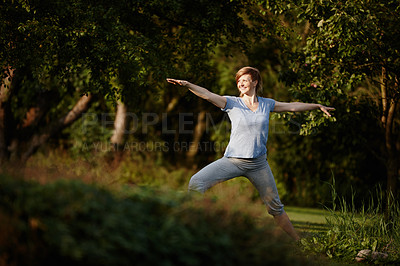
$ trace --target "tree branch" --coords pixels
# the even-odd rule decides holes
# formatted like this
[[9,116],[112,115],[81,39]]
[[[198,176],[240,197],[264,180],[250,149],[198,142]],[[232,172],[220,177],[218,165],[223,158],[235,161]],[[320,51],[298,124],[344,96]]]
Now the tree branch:
[[42,145],[51,137],[62,130],[70,125],[79,118],[82,114],[84,112],[89,108],[91,101],[93,97],[92,95],[83,95],[78,101],[72,109],[63,117],[48,126],[44,129],[42,133],[36,134],[32,137],[27,149],[21,157],[21,162],[26,162],[29,157],[34,154],[38,148]]
[[47,91],[38,95],[37,100],[34,101],[34,106],[30,107],[26,113],[24,118],[22,122],[18,127],[14,135],[14,136],[22,140],[29,140],[35,132],[34,131],[35,128],[45,116],[52,107],[52,104],[56,102],[59,98],[59,92],[52,90],[51,91]]

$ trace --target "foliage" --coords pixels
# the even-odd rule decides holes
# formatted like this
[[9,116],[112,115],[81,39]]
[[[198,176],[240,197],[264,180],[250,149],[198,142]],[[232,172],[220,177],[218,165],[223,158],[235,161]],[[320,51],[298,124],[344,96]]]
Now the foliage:
[[[164,184],[170,173],[176,173],[176,185],[183,185],[186,172],[176,168],[186,164],[186,149],[174,149],[174,144],[185,144],[193,141],[193,134],[181,134],[177,131],[180,113],[191,113],[194,119],[188,127],[191,131],[196,125],[197,113],[205,111],[213,124],[200,139],[213,149],[198,152],[193,166],[201,166],[222,155],[229,136],[229,125],[222,113],[213,106],[178,88],[167,85],[163,78],[169,75],[190,80],[220,94],[237,94],[233,76],[238,68],[247,64],[260,68],[265,86],[263,96],[283,101],[299,100],[334,105],[337,124],[317,111],[299,114],[285,114],[273,121],[279,127],[284,119],[290,122],[283,132],[270,127],[268,154],[282,198],[286,203],[312,206],[327,201],[328,193],[323,181],[329,181],[333,173],[340,184],[339,193],[348,194],[352,185],[360,191],[386,178],[383,167],[386,160],[382,147],[384,135],[378,128],[381,106],[377,77],[381,59],[387,58],[385,64],[392,78],[397,68],[398,16],[386,16],[387,7],[392,7],[391,13],[399,12],[391,0],[386,7],[376,1],[335,2],[331,1],[205,1],[170,0],[134,1],[31,1],[2,1],[0,53],[0,61],[5,66],[10,65],[18,70],[14,80],[15,92],[5,106],[12,118],[5,125],[6,145],[0,145],[6,149],[18,141],[22,150],[27,139],[72,106],[77,97],[87,91],[100,94],[87,114],[68,129],[56,135],[50,149],[61,146],[69,151],[78,162],[101,172],[97,167],[107,161],[111,147],[107,141],[111,133],[114,106],[102,98],[121,98],[128,104],[128,115],[138,117],[137,130],[127,136],[127,161],[123,161],[120,181],[142,184]],[[47,102],[50,106],[38,123],[26,130],[21,130],[28,108],[41,106],[41,102]],[[158,122],[145,133],[142,114],[150,112],[158,117]],[[165,162],[174,164],[175,168],[157,170]],[[140,162],[141,155],[146,160],[153,160],[156,164]],[[94,151],[102,152],[106,160],[102,160]],[[158,151],[150,150],[155,145],[161,145]],[[145,145],[139,152],[136,145]],[[308,134],[307,139],[297,134]],[[290,95],[284,84],[290,86]],[[166,128],[176,132],[168,134]],[[135,166],[126,162],[131,159]]]
[[86,113],[67,129],[63,130],[61,140],[64,139],[65,147],[73,157],[87,160],[94,159],[95,161],[99,157],[93,158],[93,150],[103,155],[111,149],[109,142],[112,132],[111,126],[113,125],[113,121],[115,114],[110,112],[112,108],[108,106],[102,106],[101,101],[93,103]]
[[[209,72],[208,63],[210,52],[219,44],[227,42],[234,46],[243,46],[246,38],[252,34],[256,35],[257,30],[244,22],[242,16],[249,2],[237,1],[189,1],[185,0],[151,1],[84,1],[80,0],[68,1],[18,1],[2,1],[0,12],[4,14],[1,18],[0,29],[2,36],[0,40],[0,63],[5,72],[2,71],[2,95],[0,107],[5,113],[0,118],[5,137],[0,138],[1,159],[10,155],[7,148],[12,143],[18,143],[21,150],[27,146],[26,142],[33,142],[32,135],[43,132],[49,121],[58,121],[60,113],[65,113],[79,94],[90,93],[99,97],[114,100],[119,98],[133,109],[138,110],[154,105],[158,97],[170,93],[165,87],[165,77],[186,75],[197,79]],[[29,130],[25,129],[27,117],[32,110],[35,123],[29,126]],[[150,93],[156,93],[155,97],[147,98]],[[6,84],[3,78],[9,78],[10,84]]]
[[[349,262],[354,261],[358,252],[364,249],[386,253],[390,256],[382,263],[395,264],[400,261],[399,253],[400,249],[400,207],[398,201],[388,200],[381,188],[377,188],[375,193],[371,193],[369,201],[359,209],[356,208],[354,202],[354,194],[351,200],[347,200],[343,197],[338,197],[335,188],[335,182],[332,185],[332,195],[333,207],[328,209],[331,215],[326,218],[328,230],[302,240],[303,249],[324,254],[331,258],[343,260]],[[390,218],[389,220],[383,216],[386,210]]]
[[135,101],[134,96],[141,93],[141,88],[152,88],[148,84],[152,79],[160,80],[173,73],[196,72],[202,69],[202,65],[212,47],[225,41],[234,42],[254,31],[244,24],[240,15],[247,3],[240,1],[225,1],[217,3],[212,1],[200,1],[194,2],[182,0],[156,1],[86,1],[76,0],[67,2],[59,1],[5,1],[2,5],[2,22],[1,63],[5,66],[9,65],[17,70],[27,66],[37,80],[45,69],[50,76],[65,76],[88,68],[90,75],[88,82],[89,90],[114,97],[113,79],[117,77],[124,88],[120,95],[125,99]]
[[230,213],[218,208],[198,208],[190,206],[187,196],[165,194],[146,188],[135,189],[121,188],[115,191],[118,196],[106,189],[76,181],[61,180],[43,185],[1,175],[0,180],[0,208],[2,235],[0,242],[1,260],[6,264],[36,265],[40,264],[75,265],[130,265],[134,263],[138,265],[202,265],[206,263],[216,265],[241,265],[249,263],[253,265],[264,265],[270,263],[284,265],[297,265],[310,264],[303,258],[296,256],[287,244],[272,234],[266,227],[256,227],[253,220],[240,213]]
[[[345,143],[348,137],[353,139],[343,154],[350,154],[340,162],[336,161],[335,154],[329,159],[333,167],[340,171],[355,167],[361,171],[363,163],[358,166],[357,160],[368,165],[378,163],[381,169],[378,174],[379,183],[387,179],[386,183],[389,190],[396,194],[399,166],[399,120],[398,115],[400,95],[399,78],[400,73],[399,18],[400,7],[398,1],[372,1],[368,0],[350,1],[302,1],[283,0],[279,1],[258,1],[267,11],[276,15],[277,33],[281,33],[282,38],[286,43],[285,50],[289,63],[281,72],[281,79],[289,86],[293,97],[306,102],[317,102],[327,105],[332,105],[337,108],[334,117],[328,119],[320,112],[296,115],[297,121],[301,126],[300,131],[302,135],[313,135],[318,132],[336,127],[330,122],[337,121],[337,129],[348,130],[351,134],[342,133],[334,129],[329,137],[335,146],[327,147],[320,141],[317,150],[322,156],[314,160],[321,164],[325,163],[323,153],[327,153],[340,147],[341,137]],[[364,132],[364,124],[357,125],[357,121],[367,120],[373,128],[375,138],[369,139],[370,135]],[[310,150],[306,155],[314,158],[314,150]],[[358,173],[354,178],[359,179],[362,174]],[[341,128],[343,123],[349,126]],[[363,162],[366,154],[369,158]],[[328,167],[322,167],[324,173]],[[321,179],[326,181],[327,175]],[[352,119],[356,122],[353,126]],[[387,169],[382,169],[382,164]]]
[[[357,196],[355,200],[356,206],[360,206],[367,195],[362,193],[385,179],[385,164],[377,159],[375,153],[380,150],[379,144],[375,140],[383,137],[376,120],[374,105],[369,101],[351,102],[347,101],[340,104],[334,114],[341,118],[340,123],[330,124],[313,130],[313,134],[308,136],[299,135],[302,118],[300,114],[286,114],[287,118],[274,117],[271,121],[271,128],[269,136],[269,145],[268,153],[272,168],[277,180],[284,184],[288,192],[282,201],[302,206],[316,206],[322,203],[327,205],[330,200],[329,189],[325,182],[330,182],[334,175],[338,184],[337,188],[338,193],[345,196],[350,196],[352,186]],[[290,119],[288,125],[283,124],[284,119]],[[354,115],[349,115],[348,110]]]
[[[376,78],[381,75],[382,67],[386,68],[391,72],[388,76],[390,90],[388,97],[398,99],[399,89],[395,82],[399,74],[400,65],[398,24],[400,8],[397,1],[389,1],[385,3],[378,1],[347,1],[343,2],[327,1],[299,1],[260,1],[272,12],[291,15],[295,13],[298,18],[294,23],[308,23],[309,32],[306,36],[299,35],[299,41],[304,41],[305,45],[292,54],[291,63],[289,74],[282,76],[287,83],[294,86],[292,91],[295,97],[304,100],[317,100],[324,104],[330,104],[332,97],[339,98],[347,97],[346,94],[368,77],[375,80],[373,85],[380,86]],[[307,123],[301,131],[305,134],[310,133],[313,126],[324,123],[322,115],[314,117],[310,116],[306,118]],[[289,26],[286,31],[294,31]]]
[[[384,138],[376,118],[380,116],[378,102],[371,95],[373,89],[369,83],[363,83],[356,91],[352,91],[345,97],[332,97],[330,105],[335,106],[334,116],[341,119],[335,123],[329,122],[317,111],[298,113],[272,114],[270,123],[268,147],[268,158],[278,184],[281,198],[285,203],[306,206],[314,206],[329,201],[329,189],[324,182],[329,182],[333,173],[340,184],[338,191],[343,195],[349,195],[351,185],[358,191],[357,206],[362,200],[362,191],[385,179],[385,173],[384,164],[376,155],[381,153],[381,147],[377,140]],[[274,35],[253,44],[243,53],[237,53],[235,57],[227,57],[218,49],[213,63],[218,70],[219,89],[221,94],[236,94],[237,90],[232,80],[237,69],[242,65],[252,65],[260,69],[263,77],[264,89],[263,96],[273,98],[279,101],[294,101],[299,96],[294,89],[284,85],[283,81],[288,82],[289,74],[296,76],[297,73],[285,71],[292,66],[293,54],[287,51],[293,49],[302,49],[301,40],[296,40],[296,36],[307,37],[307,26],[303,24],[297,24],[297,19],[293,20],[295,10],[289,10],[290,14],[276,18],[275,27],[282,25],[282,30],[292,30],[285,40]],[[219,143],[226,143],[229,139],[229,131],[225,130],[227,121],[223,120],[213,128],[210,140]],[[308,119],[322,119],[308,129],[308,135],[303,137]],[[317,102],[321,100],[315,95],[311,96],[306,93],[306,98],[300,97],[304,102]],[[283,25],[291,25],[290,29],[284,28]],[[219,119],[218,114],[214,114],[215,120]],[[221,156],[223,152],[218,152],[216,157]]]

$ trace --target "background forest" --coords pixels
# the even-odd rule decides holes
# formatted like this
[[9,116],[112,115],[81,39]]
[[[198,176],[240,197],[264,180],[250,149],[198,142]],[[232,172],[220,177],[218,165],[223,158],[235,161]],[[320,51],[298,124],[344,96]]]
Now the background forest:
[[[2,164],[18,161],[29,163],[32,156],[38,151],[45,154],[54,150],[66,152],[89,167],[104,158],[115,166],[123,162],[136,164],[131,160],[139,155],[155,163],[154,167],[164,166],[197,169],[222,155],[229,136],[229,119],[213,106],[182,89],[166,84],[165,77],[183,78],[224,95],[237,95],[234,73],[242,66],[251,65],[261,70],[264,82],[264,96],[281,101],[319,102],[336,108],[333,119],[327,119],[318,113],[273,115],[270,131],[268,155],[285,202],[307,206],[326,202],[329,188],[325,183],[335,178],[338,191],[345,196],[353,191],[362,192],[378,184],[395,190],[399,174],[399,125],[398,110],[399,90],[398,79],[399,69],[397,16],[386,15],[399,10],[375,1],[334,2],[302,1],[279,1],[273,4],[267,1],[170,1],[71,1],[6,1],[2,2],[1,45],[1,61],[4,69],[1,96],[0,156]],[[143,182],[127,175],[128,182],[139,183]]]
[[[185,191],[191,174],[222,155],[229,139],[230,127],[228,116],[213,105],[193,95],[184,88],[167,84],[166,78],[185,79],[222,95],[237,95],[234,74],[242,66],[253,66],[261,71],[264,84],[263,96],[282,101],[316,102],[337,108],[330,119],[319,112],[273,114],[271,119],[268,146],[268,158],[276,180],[282,201],[288,205],[315,207],[332,205],[331,184],[335,183],[336,193],[360,205],[372,197],[368,192],[379,186],[397,198],[400,172],[399,98],[400,56],[400,9],[398,1],[359,0],[353,1],[282,0],[278,1],[254,0],[150,0],[88,0],[55,1],[2,0],[0,4],[0,61],[2,68],[0,102],[0,160],[2,173],[13,173],[44,182],[62,177],[78,176],[90,182],[168,188]],[[256,191],[242,183],[252,194],[252,200],[259,200]]]

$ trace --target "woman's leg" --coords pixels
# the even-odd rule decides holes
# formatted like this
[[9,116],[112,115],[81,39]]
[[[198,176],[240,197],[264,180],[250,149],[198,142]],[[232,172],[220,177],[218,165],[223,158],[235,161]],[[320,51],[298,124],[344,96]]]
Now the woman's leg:
[[279,196],[274,178],[271,170],[267,161],[266,160],[266,165],[261,169],[246,172],[246,176],[252,183],[258,191],[262,200],[267,207],[268,212],[274,217],[276,224],[284,230],[290,236],[296,241],[300,239],[291,222],[289,218],[283,208],[284,206],[281,202]]
[[226,157],[222,157],[222,158],[208,165],[201,169],[201,170],[191,177],[189,184],[188,191],[195,191],[203,193],[210,188],[215,185],[221,182],[226,181],[235,177],[243,175],[243,171],[236,166]]
[[280,227],[291,237],[296,241],[300,240],[300,238],[296,231],[295,230],[286,212],[284,212],[280,215],[276,216],[274,216],[275,223]]

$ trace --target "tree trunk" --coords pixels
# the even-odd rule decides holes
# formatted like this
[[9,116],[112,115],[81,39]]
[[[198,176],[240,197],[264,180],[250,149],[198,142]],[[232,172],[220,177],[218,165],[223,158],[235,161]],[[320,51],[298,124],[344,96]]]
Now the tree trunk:
[[393,127],[396,107],[397,107],[397,103],[393,98],[390,101],[390,107],[389,107],[385,130],[386,148],[388,156],[387,161],[387,189],[388,193],[390,193],[394,196],[396,196],[397,190],[397,181],[399,169],[399,158],[397,149],[395,141],[395,136],[393,131]]
[[166,109],[166,113],[168,113],[172,111],[178,104],[179,102],[180,96],[174,96],[169,103]]
[[6,77],[2,80],[0,88],[0,165],[3,165],[7,161],[9,156],[8,147],[8,142],[6,133],[7,131],[7,127],[8,113],[9,113],[7,101],[10,93],[12,80],[14,76],[14,71],[11,67],[7,67],[5,70]]
[[114,123],[114,131],[110,141],[113,146],[114,149],[112,158],[113,157],[111,165],[114,167],[117,167],[121,161],[123,153],[124,136],[125,136],[127,124],[127,118],[126,120],[127,113],[127,109],[125,104],[120,101],[118,101],[116,109],[116,113]]
[[[385,67],[382,67],[381,80],[380,79],[381,84],[382,106],[382,115],[381,120],[385,135],[386,164],[387,174],[387,198],[388,208],[390,208],[393,200],[397,193],[397,181],[399,174],[399,152],[397,148],[396,141],[396,134],[394,128],[394,124],[396,112],[398,101],[398,96],[394,90],[393,96],[388,93],[388,86],[387,75]],[[387,219],[390,219],[390,212],[387,208],[386,215],[385,213]],[[397,81],[395,86],[398,86]]]
[[205,111],[201,111],[198,116],[197,123],[194,129],[193,139],[187,153],[187,158],[189,162],[193,162],[195,157],[198,152],[200,144],[201,139],[205,131],[206,127],[206,113]]
[[110,140],[113,145],[118,148],[119,146],[123,145],[125,132],[126,132],[126,117],[127,109],[124,103],[123,103],[119,101],[117,105],[117,109],[115,118],[114,123],[114,131],[112,136]]
[[21,162],[24,163],[28,160],[30,156],[34,154],[38,148],[42,145],[51,137],[65,128],[69,126],[79,118],[80,118],[83,113],[89,108],[91,101],[93,97],[92,95],[83,95],[78,101],[72,109],[64,116],[53,123],[49,125],[41,132],[34,135],[33,136],[28,143],[27,148],[21,157]]

